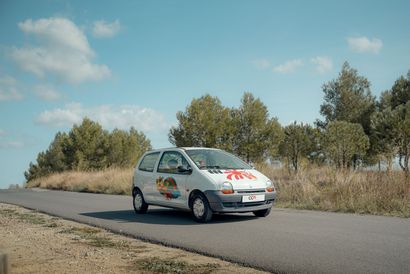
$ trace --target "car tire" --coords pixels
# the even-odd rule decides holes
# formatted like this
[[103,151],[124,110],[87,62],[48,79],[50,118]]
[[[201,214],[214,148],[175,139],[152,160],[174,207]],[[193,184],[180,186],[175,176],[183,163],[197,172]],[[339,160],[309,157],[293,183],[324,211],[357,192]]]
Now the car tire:
[[146,213],[148,209],[148,205],[145,201],[142,193],[139,188],[135,188],[133,192],[133,203],[134,211],[138,214],[144,214]]
[[253,213],[255,216],[260,217],[265,217],[269,215],[271,211],[271,208],[269,208],[267,209],[255,211]]
[[191,200],[191,212],[193,219],[197,222],[204,223],[209,222],[212,218],[213,213],[211,207],[210,209],[209,203],[207,199],[203,194],[199,193],[193,196]]

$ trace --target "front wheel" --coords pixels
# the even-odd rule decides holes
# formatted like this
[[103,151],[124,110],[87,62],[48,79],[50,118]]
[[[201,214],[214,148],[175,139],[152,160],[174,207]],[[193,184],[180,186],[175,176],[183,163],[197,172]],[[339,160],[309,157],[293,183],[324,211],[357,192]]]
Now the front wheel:
[[255,216],[260,217],[265,217],[269,215],[271,211],[271,208],[269,208],[267,209],[255,211],[253,213]]
[[212,218],[213,213],[209,205],[209,203],[206,197],[202,194],[197,194],[193,196],[191,206],[191,212],[194,220],[198,222],[203,223],[209,222]]
[[145,201],[142,193],[137,187],[133,192],[133,205],[134,209],[137,214],[144,214],[146,213],[148,208],[148,204]]

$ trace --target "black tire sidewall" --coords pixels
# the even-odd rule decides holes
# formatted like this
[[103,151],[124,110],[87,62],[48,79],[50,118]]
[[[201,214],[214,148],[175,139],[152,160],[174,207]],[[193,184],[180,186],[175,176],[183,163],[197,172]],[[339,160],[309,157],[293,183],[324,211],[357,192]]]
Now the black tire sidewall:
[[[148,208],[148,204],[146,203],[143,195],[141,191],[137,188],[135,188],[132,195],[133,199],[133,205],[134,211],[138,214],[142,214],[146,213]],[[135,196],[138,194],[140,194],[142,198],[142,204],[140,209],[136,209],[135,204]]]
[[[194,220],[201,223],[205,223],[210,221],[212,217],[213,213],[209,205],[209,203],[207,199],[204,195],[199,193],[200,194],[196,194],[192,197],[191,208],[191,214]],[[193,209],[193,205],[196,199],[201,199],[204,205],[204,214],[199,218],[195,215]]]
[[267,217],[270,213],[272,208],[270,206],[270,208],[262,210],[256,211],[253,212],[255,216],[260,217]]

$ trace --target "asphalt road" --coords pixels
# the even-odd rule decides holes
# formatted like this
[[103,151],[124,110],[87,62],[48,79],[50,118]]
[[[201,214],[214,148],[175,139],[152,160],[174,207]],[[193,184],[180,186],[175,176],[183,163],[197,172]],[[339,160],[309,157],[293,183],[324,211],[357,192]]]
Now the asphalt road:
[[191,220],[189,213],[157,207],[150,207],[146,215],[136,215],[133,210],[131,197],[124,196],[36,190],[0,190],[0,202],[15,204],[81,222],[90,224],[126,234],[139,238],[222,258],[273,272],[290,273],[410,273],[410,220],[392,217],[370,216],[281,209],[274,209],[267,218],[257,218],[250,214],[236,214],[215,216],[212,222],[207,224],[198,224]]

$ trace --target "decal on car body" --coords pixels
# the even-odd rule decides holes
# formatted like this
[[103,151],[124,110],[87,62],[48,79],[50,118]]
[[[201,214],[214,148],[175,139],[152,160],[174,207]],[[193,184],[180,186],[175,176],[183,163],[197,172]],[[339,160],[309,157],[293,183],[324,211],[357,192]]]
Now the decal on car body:
[[156,179],[156,183],[157,189],[160,193],[162,195],[167,199],[175,199],[181,196],[180,192],[177,186],[175,179],[171,177],[168,177],[164,179],[163,177],[159,177]]
[[229,180],[236,179],[234,180],[239,180],[247,178],[248,179],[252,180],[256,180],[258,178],[252,174],[252,173],[244,171],[238,170],[228,170],[224,172],[227,176],[226,178]]

